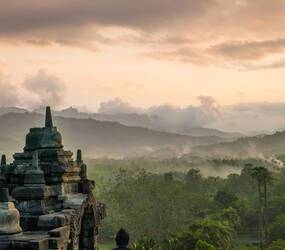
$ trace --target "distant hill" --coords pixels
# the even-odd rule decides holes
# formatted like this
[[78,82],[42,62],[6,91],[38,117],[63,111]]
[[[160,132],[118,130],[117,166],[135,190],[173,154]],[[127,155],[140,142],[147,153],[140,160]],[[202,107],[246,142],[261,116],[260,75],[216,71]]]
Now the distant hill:
[[271,135],[261,135],[253,137],[240,138],[233,142],[221,143],[215,145],[199,146],[192,148],[192,154],[203,156],[207,155],[208,156],[236,156],[240,157],[249,156],[272,155],[281,154],[285,154],[285,131],[281,132],[277,132]]
[[14,107],[0,107],[0,115],[6,114],[9,113],[26,113],[30,111],[27,110],[22,108]]
[[239,138],[244,136],[243,134],[239,133],[225,132],[217,129],[205,128],[201,127],[197,127],[195,128],[190,128],[186,130],[181,130],[182,135],[183,134],[199,136],[215,136],[227,138]]
[[[72,118],[54,117],[54,123],[59,129],[63,136],[63,142],[67,149],[75,150],[79,148],[83,149],[84,153],[92,157],[109,156],[117,157],[140,155],[155,151],[161,148],[168,148],[180,151],[190,150],[193,146],[213,144],[230,140],[230,139],[213,136],[194,137],[157,131],[145,128],[126,126],[116,122],[111,122],[99,121],[92,119],[80,119]],[[29,128],[34,127],[42,127],[44,122],[44,118],[41,114],[31,113],[9,113],[0,116],[0,152],[11,154],[16,151],[22,150],[25,138]]]
[[[170,133],[174,133],[187,135],[194,136],[215,136],[227,138],[239,138],[244,136],[243,134],[239,133],[226,132],[215,129],[206,128],[202,127],[190,127],[186,124],[181,128],[175,128],[169,127],[165,125],[162,127],[159,121],[159,117],[155,115],[149,115],[144,113],[136,114],[138,113],[124,114],[116,114],[96,113],[80,112],[77,108],[70,107],[59,111],[52,112],[57,116],[68,118],[89,119],[94,119],[100,121],[104,121],[117,122],[127,126],[137,126]],[[31,111],[16,107],[0,107],[0,115],[11,113],[27,113]],[[42,107],[34,110],[35,113],[44,114],[45,110],[45,107]]]
[[[151,115],[144,113],[136,114],[138,113],[125,114],[121,113],[115,114],[99,113],[95,113],[79,112],[76,108],[71,107],[59,111],[55,111],[54,114],[58,116],[70,118],[77,118],[81,119],[90,118],[100,121],[105,121],[118,122],[124,125],[131,126],[138,126],[161,131],[171,133],[183,134],[193,136],[215,136],[227,138],[238,138],[244,136],[244,135],[240,133],[236,133],[224,132],[216,129],[212,129],[200,127],[191,127],[187,124],[183,124],[183,126],[175,128],[168,126],[165,124],[161,125],[160,117],[156,115]],[[45,108],[39,108],[34,112],[43,114],[45,112]]]

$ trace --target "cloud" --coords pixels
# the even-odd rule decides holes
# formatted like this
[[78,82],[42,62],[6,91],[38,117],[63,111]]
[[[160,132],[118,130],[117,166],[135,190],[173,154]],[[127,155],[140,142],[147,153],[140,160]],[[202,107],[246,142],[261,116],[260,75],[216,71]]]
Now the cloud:
[[119,99],[118,98],[105,103],[101,103],[98,111],[99,113],[114,114],[140,114],[147,115],[150,119],[151,127],[153,128],[160,129],[166,131],[177,132],[186,131],[191,128],[196,127],[200,127],[205,125],[216,119],[218,115],[218,106],[216,101],[212,97],[206,96],[201,96],[197,98],[201,101],[201,105],[195,106],[190,105],[186,107],[180,107],[174,106],[170,104],[166,104],[158,106],[151,107],[147,109],[143,109],[138,107],[135,107],[130,104]]
[[173,60],[203,66],[213,65],[221,67],[226,67],[250,69],[279,68],[284,66],[285,20],[284,22],[285,4],[283,0],[268,1],[264,0],[154,0],[135,1],[131,0],[68,0],[48,1],[26,0],[19,1],[15,0],[6,1],[0,0],[1,7],[0,12],[0,40],[7,40],[11,39],[18,42],[23,42],[33,46],[48,46],[57,45],[82,47],[96,52],[101,46],[122,43],[138,44],[145,49],[146,55],[159,60]]
[[274,103],[258,102],[256,103],[248,103],[236,104],[229,106],[224,106],[220,108],[221,119],[217,119],[212,122],[209,126],[223,130],[230,131],[250,132],[253,131],[274,131],[280,129],[285,129],[285,103]]
[[144,38],[149,31],[159,33],[163,30],[167,30],[178,25],[182,22],[187,23],[199,19],[202,14],[207,11],[209,7],[215,4],[215,0],[180,0],[179,4],[174,0],[146,0],[142,1],[124,0],[112,1],[114,0],[98,0],[94,1],[86,0],[69,0],[49,1],[25,0],[22,1],[12,0],[8,2],[4,0],[0,0],[1,7],[0,12],[0,39],[5,40],[13,39],[19,41],[26,42],[35,46],[51,44],[69,45],[84,47],[89,49],[94,47],[98,44],[112,43],[113,39],[119,42],[121,41],[115,38],[111,39],[105,36],[105,28],[111,27],[121,29],[127,29],[139,32]]
[[32,99],[28,102],[28,106],[31,106],[33,108],[41,106],[52,105],[50,106],[56,107],[60,106],[63,102],[66,88],[65,84],[55,75],[47,73],[44,69],[40,69],[36,74],[28,77],[24,80],[23,86],[28,92],[32,94]]
[[[68,0],[48,1],[26,0],[19,1],[15,0],[6,1],[0,0],[1,7],[0,14],[0,33],[7,34],[38,32],[42,30],[57,29],[74,29],[92,25],[99,26],[108,26],[138,29],[143,31],[152,30],[166,30],[180,26],[184,32],[197,30],[201,33],[213,33],[209,28],[217,27],[216,33],[223,33],[229,27],[235,30],[254,31],[258,33],[263,31],[256,28],[262,28],[266,30],[276,31],[285,24],[279,19],[284,15],[285,5],[283,0],[270,1],[266,0],[181,0],[178,2],[175,0],[146,0],[142,1],[124,0],[98,0],[94,1],[84,0]],[[276,24],[276,27],[272,26],[272,22]]]
[[147,54],[146,56],[159,59],[176,60],[185,63],[189,63],[202,66],[213,65],[246,70],[257,70],[271,68],[281,68],[285,66],[285,39],[280,38],[273,40],[251,41],[229,41],[215,44],[209,47],[184,47],[177,50],[161,51],[157,51]]
[[169,104],[159,106],[150,108],[145,112],[152,117],[153,124],[157,129],[161,129],[167,131],[177,132],[178,133],[182,131],[186,131],[191,128],[203,126],[211,122],[214,117],[200,106],[196,107],[191,105],[183,108],[173,106]]
[[111,114],[136,113],[149,116],[148,125],[150,128],[172,132],[181,133],[185,133],[192,128],[199,127],[204,127],[233,132],[241,132],[246,133],[254,131],[264,131],[271,132],[280,129],[285,129],[285,103],[267,103],[263,102],[257,103],[250,103],[236,104],[228,106],[221,106],[212,96],[201,96],[197,97],[200,102],[197,106],[191,105],[184,107],[179,107],[167,104],[151,107],[147,109],[132,106],[130,103],[124,102],[119,99],[116,99],[100,106],[99,112],[105,112]]
[[198,99],[200,101],[200,105],[196,106],[191,105],[184,107],[178,107],[168,104],[163,105],[150,108],[144,112],[153,118],[154,125],[159,129],[161,129],[179,133],[179,132],[183,131],[187,132],[187,130],[197,127],[202,127],[211,123],[217,119],[220,116],[219,111],[219,106],[217,102],[213,97],[209,96],[199,96]]
[[13,85],[7,80],[6,80],[4,76],[0,74],[0,106],[4,107],[8,107],[15,106],[19,104],[19,97],[17,88]]
[[253,41],[237,41],[227,42],[216,45],[209,49],[209,52],[219,56],[221,56],[237,61],[256,60],[263,59],[263,58],[271,55],[283,53],[285,50],[285,39],[277,39],[275,40]]
[[140,113],[142,110],[140,108],[136,107],[134,107],[130,104],[126,102],[123,102],[121,99],[117,98],[110,101],[101,103],[98,110],[99,113],[112,114],[125,114]]
[[25,41],[27,42],[26,43],[37,46],[42,47],[50,46],[52,43],[50,41],[42,39],[29,39]]
[[279,102],[281,103],[272,103],[264,102],[261,102],[257,103],[248,103],[236,104],[231,106],[234,111],[241,113],[252,112],[259,113],[260,115],[277,116],[285,116],[285,103]]
[[258,65],[254,64],[245,65],[245,67],[243,68],[250,70],[257,70],[272,69],[276,69],[285,67],[285,57],[280,59],[274,60],[266,63],[256,64]]
[[35,31],[41,29],[68,27],[78,27],[92,24],[99,25],[106,25],[141,28],[151,28],[172,23],[183,17],[199,18],[199,15],[209,8],[216,1],[210,0],[182,0],[178,3],[174,0],[158,0],[154,1],[150,0],[139,1],[127,0],[120,0],[116,1],[110,0],[99,0],[95,1],[83,0],[70,0],[48,1],[42,2],[34,0],[25,0],[21,1],[13,0],[9,1],[1,0],[0,2],[2,7],[0,11],[0,32],[4,34]]
[[219,115],[219,105],[217,101],[211,96],[208,96],[200,95],[198,98],[201,104],[201,108],[207,112],[212,114],[214,116]]
[[146,53],[145,56],[156,59],[176,61],[179,61],[183,63],[189,63],[197,65],[202,65],[204,66],[210,64],[212,59],[207,56],[201,49],[202,48],[188,47],[181,47],[183,48],[175,49],[161,50],[156,50],[149,53]]

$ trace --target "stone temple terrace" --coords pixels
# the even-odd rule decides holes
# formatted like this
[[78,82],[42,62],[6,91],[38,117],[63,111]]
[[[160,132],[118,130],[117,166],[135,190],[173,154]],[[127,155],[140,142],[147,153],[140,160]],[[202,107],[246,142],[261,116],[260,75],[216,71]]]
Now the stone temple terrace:
[[46,107],[45,126],[41,128],[31,128],[26,137],[26,143],[23,152],[13,154],[14,161],[10,164],[6,164],[6,156],[2,154],[0,170],[0,250],[60,250],[93,250],[98,249],[99,222],[105,217],[105,204],[98,203],[93,195],[94,181],[88,180],[86,172],[87,166],[83,163],[81,150],[77,151],[76,160],[72,159],[73,153],[63,149],[62,136],[53,124],[50,107]]

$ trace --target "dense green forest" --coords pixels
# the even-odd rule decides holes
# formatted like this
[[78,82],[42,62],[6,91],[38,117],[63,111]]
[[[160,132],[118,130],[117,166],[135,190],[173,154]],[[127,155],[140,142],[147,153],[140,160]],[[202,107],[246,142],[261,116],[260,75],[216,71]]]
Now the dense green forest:
[[[89,161],[89,175],[96,179],[96,194],[99,200],[106,203],[108,215],[102,226],[102,243],[108,243],[112,241],[117,230],[122,227],[129,231],[134,249],[172,250],[233,249],[266,249],[275,250],[285,249],[285,171],[278,161],[255,159],[202,159],[198,158],[188,159],[173,159],[166,160],[142,159],[133,160],[118,160],[102,159]],[[264,190],[266,191],[266,200],[265,209],[262,209],[261,195]]]

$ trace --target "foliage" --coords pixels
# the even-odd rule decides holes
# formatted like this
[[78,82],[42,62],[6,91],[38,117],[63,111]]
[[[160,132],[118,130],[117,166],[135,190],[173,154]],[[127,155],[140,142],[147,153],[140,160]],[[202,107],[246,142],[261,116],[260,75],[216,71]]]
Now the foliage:
[[269,229],[269,240],[270,242],[285,238],[284,231],[285,233],[285,214],[280,214],[270,226]]
[[228,192],[224,191],[218,191],[215,196],[214,199],[215,201],[219,202],[222,206],[227,207],[232,206],[234,202],[238,200],[237,196]]
[[234,235],[233,230],[229,225],[228,223],[223,223],[214,221],[209,219],[205,219],[199,224],[190,226],[190,230],[192,231],[195,238],[200,240],[200,239],[204,240],[209,243],[216,247],[218,249],[231,249],[233,245]]
[[268,250],[284,250],[285,248],[285,240],[281,239],[279,239],[271,243],[270,248],[269,246]]
[[[100,160],[95,169],[89,169],[89,174],[96,173],[97,194],[101,201],[107,204],[108,216],[103,222],[103,233],[104,239],[111,240],[118,229],[122,227],[126,228],[130,233],[132,242],[136,242],[136,249],[170,250],[175,249],[195,249],[196,244],[200,241],[211,245],[217,249],[231,249],[235,244],[235,237],[241,233],[247,233],[251,238],[249,244],[257,242],[259,201],[256,181],[252,177],[254,166],[263,164],[258,160],[230,159],[194,159],[190,161],[184,158],[178,159],[156,160],[152,159],[126,160]],[[269,227],[269,237],[266,242],[269,246],[273,240],[282,239],[283,235],[279,232],[285,232],[285,219],[279,214],[285,214],[285,196],[283,192],[285,185],[285,171],[271,168],[270,183],[267,187],[268,197],[268,213],[267,220]],[[204,168],[219,172],[228,165],[232,164],[238,171],[230,174],[225,178],[210,176],[206,177]],[[236,249],[256,249],[253,247],[244,245]]]
[[259,247],[251,245],[240,245],[238,246],[237,246],[233,249],[236,250],[260,250]]
[[196,243],[195,250],[215,250],[215,247],[213,245],[209,244],[206,242],[202,240],[200,240]]

